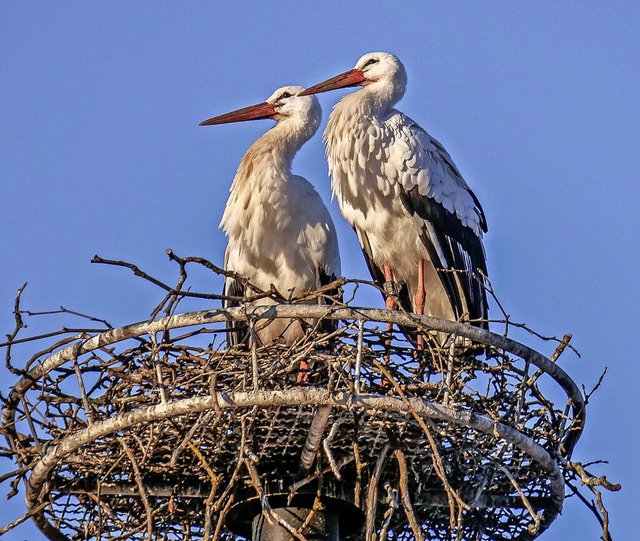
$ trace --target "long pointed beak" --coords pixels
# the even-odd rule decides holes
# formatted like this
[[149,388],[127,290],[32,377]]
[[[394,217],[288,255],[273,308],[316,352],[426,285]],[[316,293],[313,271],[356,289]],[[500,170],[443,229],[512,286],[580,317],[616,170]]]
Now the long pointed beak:
[[351,70],[336,76],[325,81],[310,87],[298,94],[298,96],[303,96],[325,92],[337,89],[361,85],[366,80],[361,70],[357,69],[353,69]]
[[269,118],[276,114],[275,106],[273,104],[265,102],[240,109],[215,117],[211,118],[200,123],[199,126],[213,125],[238,122],[258,119]]

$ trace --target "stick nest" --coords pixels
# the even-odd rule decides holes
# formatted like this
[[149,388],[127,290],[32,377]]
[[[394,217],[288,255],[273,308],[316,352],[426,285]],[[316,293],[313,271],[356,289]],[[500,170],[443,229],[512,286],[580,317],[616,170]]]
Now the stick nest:
[[[19,370],[9,362],[21,342],[18,336],[24,313],[16,300],[16,330],[7,344],[7,366],[21,376],[4,402],[2,431],[8,443],[3,452],[19,466],[10,476],[15,495],[19,481],[24,480],[28,514],[48,537],[55,540],[140,539],[176,540],[231,539],[250,533],[250,518],[242,515],[254,508],[273,521],[272,504],[303,496],[316,504],[332,498],[346,502],[348,511],[340,520],[344,532],[355,529],[348,539],[534,539],[549,526],[561,509],[567,482],[574,474],[568,461],[584,423],[584,397],[567,375],[546,357],[508,339],[468,325],[388,311],[317,304],[323,293],[276,304],[267,311],[245,306],[174,314],[182,298],[186,261],[172,256],[181,266],[181,277],[149,321],[121,328],[62,330],[57,343],[36,353]],[[295,318],[308,327],[305,337],[293,345],[273,344],[227,348],[225,334],[232,322],[242,322],[250,333],[275,318]],[[425,346],[418,350],[399,329],[425,333]],[[429,331],[451,335],[447,347],[434,347]],[[330,334],[321,331],[320,318],[340,320],[338,330]],[[292,537],[303,539],[302,533],[292,530]]]

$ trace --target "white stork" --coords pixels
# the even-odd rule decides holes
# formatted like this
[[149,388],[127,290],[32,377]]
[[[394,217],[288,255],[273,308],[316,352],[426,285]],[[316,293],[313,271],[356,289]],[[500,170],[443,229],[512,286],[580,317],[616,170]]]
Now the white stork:
[[407,82],[406,71],[399,59],[390,53],[374,52],[362,56],[353,69],[307,89],[300,95],[309,95],[340,88],[358,86],[363,88],[342,98],[334,107],[324,134],[333,192],[337,198],[342,215],[356,231],[372,276],[385,286],[387,309],[396,308],[396,299],[406,311],[453,320],[465,320],[486,328],[487,300],[482,278],[487,272],[482,236],[487,229],[484,213],[478,200],[463,178],[444,147],[417,124],[393,107],[404,95]]
[[[328,210],[312,185],[303,177],[292,174],[291,165],[296,152],[317,132],[321,118],[321,108],[315,96],[299,97],[302,86],[287,86],[278,89],[263,103],[241,109],[204,121],[199,125],[212,125],[266,118],[275,120],[277,124],[253,143],[242,159],[230,189],[230,194],[220,225],[229,239],[225,255],[225,269],[235,272],[263,291],[269,291],[272,285],[284,296],[294,296],[326,285],[340,276],[340,259],[336,231]],[[290,344],[304,335],[303,325],[297,320],[276,319],[257,331],[258,340],[263,344],[279,341]],[[245,289],[241,281],[226,277],[224,287],[224,296],[250,297],[253,292]],[[240,327],[234,325],[234,331],[229,333],[228,341],[232,346],[244,340]],[[273,299],[263,298],[253,302],[262,305],[275,303]],[[239,302],[225,301],[224,307],[236,306]]]

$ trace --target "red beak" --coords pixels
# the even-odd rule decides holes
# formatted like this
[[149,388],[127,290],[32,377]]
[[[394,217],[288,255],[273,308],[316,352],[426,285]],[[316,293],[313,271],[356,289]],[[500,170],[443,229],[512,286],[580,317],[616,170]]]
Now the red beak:
[[345,88],[355,86],[359,86],[366,80],[361,70],[355,69],[351,70],[308,88],[297,95],[304,96],[329,91],[341,88]]
[[215,117],[211,118],[200,123],[200,126],[221,124],[245,121],[257,119],[270,118],[276,114],[275,107],[273,104],[267,103],[262,103],[247,107]]

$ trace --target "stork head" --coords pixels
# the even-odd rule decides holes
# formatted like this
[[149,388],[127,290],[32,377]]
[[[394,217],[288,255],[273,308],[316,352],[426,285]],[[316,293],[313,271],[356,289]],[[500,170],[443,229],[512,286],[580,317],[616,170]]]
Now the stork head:
[[272,104],[276,113],[272,118],[279,122],[290,119],[312,125],[317,129],[320,123],[321,117],[321,108],[316,96],[299,96],[305,89],[300,86],[286,86],[278,89],[265,101]]
[[302,92],[301,96],[309,95],[347,87],[360,86],[370,87],[371,93],[378,95],[391,106],[399,101],[404,94],[407,82],[407,76],[404,66],[395,55],[384,52],[372,52],[364,55],[360,58],[353,69],[315,85]]
[[292,123],[309,128],[314,134],[320,124],[321,116],[321,109],[316,96],[298,96],[305,89],[300,86],[285,86],[276,90],[265,102],[240,109],[200,122],[200,126],[221,124],[259,119],[269,118],[281,123]]

